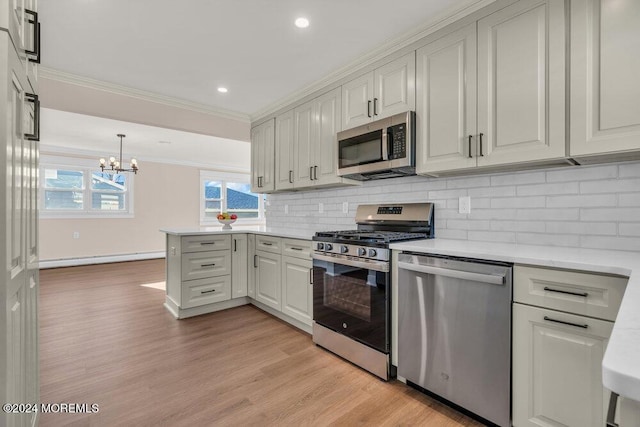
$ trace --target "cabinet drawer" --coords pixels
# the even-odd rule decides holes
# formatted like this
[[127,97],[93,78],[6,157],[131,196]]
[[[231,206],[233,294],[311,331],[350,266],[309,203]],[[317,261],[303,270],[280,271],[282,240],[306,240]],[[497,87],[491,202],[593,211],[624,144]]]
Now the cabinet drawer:
[[216,250],[231,249],[231,235],[195,235],[193,236],[184,236],[181,241],[182,253],[202,252]]
[[609,320],[615,320],[626,286],[628,279],[616,276],[608,276],[583,272],[567,271],[515,265],[514,270],[514,301],[577,314]]
[[230,251],[210,251],[206,252],[196,252],[182,255],[182,273],[181,277],[183,281],[219,276],[231,274],[231,260]]
[[283,239],[282,242],[283,249],[281,254],[288,256],[305,259],[311,259],[311,241],[294,239]]
[[182,301],[181,308],[188,308],[208,304],[229,300],[231,299],[231,276],[224,276],[193,280],[182,283]]
[[256,245],[255,249],[264,251],[272,253],[281,254],[282,239],[280,238],[260,235],[256,235],[256,241],[255,245]]

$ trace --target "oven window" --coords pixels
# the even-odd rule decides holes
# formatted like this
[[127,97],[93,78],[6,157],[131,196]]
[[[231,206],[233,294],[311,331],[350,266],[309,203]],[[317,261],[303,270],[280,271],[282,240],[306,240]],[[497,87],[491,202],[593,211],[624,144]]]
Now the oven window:
[[344,313],[358,318],[368,322],[371,322],[371,299],[369,285],[368,270],[356,269],[353,271],[343,273],[337,276],[327,274],[325,277],[324,296],[324,305]]
[[382,158],[382,130],[378,130],[367,134],[339,141],[339,167],[343,168],[352,166],[380,161]]

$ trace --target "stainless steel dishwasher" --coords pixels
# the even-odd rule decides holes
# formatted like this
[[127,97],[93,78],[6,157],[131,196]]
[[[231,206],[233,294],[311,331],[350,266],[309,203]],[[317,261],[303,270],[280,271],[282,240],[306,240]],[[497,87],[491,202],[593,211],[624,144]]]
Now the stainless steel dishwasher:
[[512,264],[408,253],[400,253],[398,260],[398,375],[423,389],[500,426],[510,426]]

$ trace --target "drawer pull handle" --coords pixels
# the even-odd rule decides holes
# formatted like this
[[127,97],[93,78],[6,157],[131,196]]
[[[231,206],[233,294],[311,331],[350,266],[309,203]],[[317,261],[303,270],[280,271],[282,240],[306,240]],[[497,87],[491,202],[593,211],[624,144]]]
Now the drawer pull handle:
[[200,245],[215,245],[215,242],[200,242]]
[[547,291],[565,294],[583,297],[588,297],[588,293],[584,292],[585,293],[580,292],[576,292],[561,290],[551,288],[547,287],[544,287],[544,290]]
[[615,421],[615,416],[618,398],[619,396],[616,392],[611,392],[609,403],[608,411],[607,412],[606,427],[620,427]]
[[205,294],[212,293],[216,291],[217,290],[213,289],[211,290],[201,291],[201,294]]
[[201,264],[201,267],[212,267],[216,265],[215,263],[212,263],[208,264]]
[[578,324],[570,322],[563,321],[551,318],[547,317],[549,316],[544,316],[544,320],[556,323],[558,323],[567,325],[581,328],[585,329],[589,328],[587,324]]
[[273,244],[274,243],[266,242],[262,242],[263,245],[268,246],[272,246]]
[[304,249],[296,247],[292,247],[289,249],[297,251],[301,251]]

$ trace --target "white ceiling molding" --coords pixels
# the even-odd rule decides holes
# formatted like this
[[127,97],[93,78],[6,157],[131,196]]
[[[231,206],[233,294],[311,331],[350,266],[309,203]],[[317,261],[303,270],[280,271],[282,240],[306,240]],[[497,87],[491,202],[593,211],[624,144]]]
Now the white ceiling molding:
[[346,77],[390,55],[390,52],[394,52],[406,47],[458,20],[463,18],[475,12],[484,7],[496,2],[496,0],[469,0],[462,5],[451,7],[419,27],[409,31],[398,37],[392,39],[335,71],[324,78],[298,90],[270,105],[250,115],[251,123],[262,120],[299,100],[311,95],[324,88],[337,83]]
[[202,113],[214,115],[227,119],[231,119],[247,123],[251,121],[248,115],[233,111],[227,110],[159,94],[98,80],[69,73],[42,66],[39,66],[39,77],[71,84],[121,95],[132,97],[146,101],[158,103],[169,106]]
[[[249,174],[250,170],[248,169],[212,163],[205,163],[149,156],[138,156],[139,163],[141,163],[140,168],[142,174],[144,169],[143,162],[165,164],[192,167],[206,170],[233,173]],[[98,169],[98,159],[104,156],[104,151],[81,149],[47,144],[43,143],[40,148],[40,154],[51,161],[54,159],[61,163],[61,158],[68,157],[91,159],[95,160],[96,169]]]

